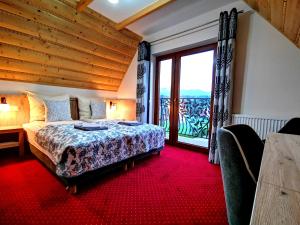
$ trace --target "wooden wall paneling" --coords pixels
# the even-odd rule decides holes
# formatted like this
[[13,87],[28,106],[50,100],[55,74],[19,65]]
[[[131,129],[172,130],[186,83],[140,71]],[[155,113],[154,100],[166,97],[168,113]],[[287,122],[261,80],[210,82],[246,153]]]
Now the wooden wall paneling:
[[103,35],[104,34],[96,33],[94,30],[88,29],[82,26],[78,26],[78,24],[75,24],[67,20],[62,19],[43,10],[40,10],[23,3],[19,0],[16,1],[4,0],[6,2],[1,4],[1,9],[6,10],[6,11],[40,23],[45,25],[51,27],[80,38],[94,43],[101,46],[128,56],[131,56],[135,54],[136,50],[135,48],[126,45],[120,42]]
[[71,48],[88,53],[118,62],[129,65],[132,59],[128,56],[122,55],[116,52],[108,50],[100,46],[95,46],[94,44],[84,40],[82,40],[73,36],[49,27],[45,26],[34,21],[26,20],[21,17],[11,14],[1,10],[1,1],[0,4],[0,27],[6,28],[12,30],[13,30],[39,38],[43,40],[48,41]]
[[136,120],[136,100],[130,99],[119,99],[117,102],[117,109],[119,116],[121,119],[130,120]]
[[247,3],[262,16],[272,24],[276,28],[281,32],[299,48],[300,48],[300,0],[267,0],[269,1],[263,0],[243,0]]
[[0,31],[0,39],[2,43],[13,45],[24,48],[57,56],[68,59],[74,61],[81,62],[107,68],[112,69],[123,72],[127,71],[127,65],[116,62],[97,56],[86,53],[66,47],[60,45],[54,44],[50,42],[18,32],[12,31],[8,29],[2,28]]
[[247,4],[255,10],[257,10],[258,6],[257,5],[257,0],[246,0],[244,1],[248,3]]
[[269,0],[265,1],[267,0],[257,0],[257,6],[260,12],[264,15],[265,19],[268,19],[266,20],[270,21],[271,15],[271,9]]
[[83,63],[76,62],[59,57],[46,54],[47,53],[42,53],[23,48],[18,47],[1,43],[0,44],[0,56],[5,57],[22,60],[35,63],[52,66],[60,68],[83,72],[91,73],[92,74],[106,76],[116,78],[123,78],[124,73],[101,67]]
[[62,77],[53,77],[41,76],[33,74],[24,73],[12,71],[0,70],[0,79],[4,80],[8,80],[12,81],[16,80],[22,82],[41,84],[47,84],[57,86],[67,87],[71,87],[87,89],[95,89],[99,90],[116,91],[118,90],[118,87],[108,85],[91,83],[79,81],[76,81],[68,80]]
[[0,57],[0,69],[2,70],[13,71],[38,75],[43,76],[54,77],[58,78],[63,77],[64,79],[76,81],[87,82],[99,84],[103,84],[113,86],[119,87],[121,83],[121,79],[117,79],[108,77],[101,76],[85,73],[62,69],[36,63],[32,63],[21,60],[12,59],[10,58]]
[[[111,26],[103,21],[87,15],[86,13],[79,13],[70,5],[66,4],[61,1],[57,0],[53,0],[50,2],[47,0],[41,0],[37,1],[33,0],[21,0],[29,4],[35,6],[52,14],[65,19],[81,25],[94,30],[94,31],[102,33],[104,35],[121,42],[131,47],[135,48],[142,39],[141,37],[131,32],[132,36],[128,37],[127,35],[122,33],[115,30],[113,26]],[[64,13],[68,11],[70,13]]]
[[286,10],[286,14],[284,26],[284,32],[290,40],[292,40],[296,45],[298,40],[297,39],[299,34],[300,26],[300,0],[289,0],[287,1]]
[[76,11],[76,0],[51,0],[53,1],[41,0],[37,1],[31,0],[0,0],[0,79],[42,84],[89,89],[95,89],[113,91],[117,91],[132,59],[137,50],[137,46],[141,38],[140,36],[126,29],[119,33],[113,26],[114,22],[89,9],[85,10],[81,14]]
[[283,32],[284,23],[285,19],[285,14],[286,10],[285,8],[286,6],[285,1],[271,0],[270,1],[270,7],[271,13],[270,20],[273,25],[280,31]]
[[[100,14],[90,8],[86,8],[82,13],[81,11],[81,15],[85,15],[94,20],[102,23],[101,25],[104,29],[105,27],[103,26],[108,26],[114,29],[116,25],[116,23],[115,22]],[[123,29],[119,31],[118,32],[126,36],[131,39],[135,40],[138,42],[140,42],[143,38],[137,34],[127,29]],[[73,8],[76,8],[77,2],[73,0],[57,0]]]
[[[132,120],[136,120],[136,100],[132,99],[106,99],[107,118],[110,119],[115,119]],[[117,105],[116,111],[111,111],[110,108],[110,102],[118,104]]]
[[0,112],[0,126],[8,126],[21,125],[25,123],[29,122],[29,104],[26,96],[24,95],[4,95],[0,94],[0,97],[6,97],[7,101],[7,103],[11,105],[12,106],[17,107],[18,111],[4,112]]

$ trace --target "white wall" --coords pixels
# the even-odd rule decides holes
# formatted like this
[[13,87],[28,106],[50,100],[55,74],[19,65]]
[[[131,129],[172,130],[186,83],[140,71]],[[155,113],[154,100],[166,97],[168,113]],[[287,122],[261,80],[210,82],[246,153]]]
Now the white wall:
[[[286,119],[295,116],[300,116],[300,50],[266,21],[256,13],[251,12],[244,2],[238,1],[195,18],[146,37],[147,42],[159,39],[195,26],[203,24],[216,18],[221,10],[229,10],[233,7],[237,7],[238,11],[242,9],[247,12],[239,16],[236,55],[236,63],[234,87],[233,112],[258,116],[262,116]],[[217,22],[210,24],[213,26],[202,26],[201,29],[197,29],[190,33],[184,33],[172,39],[157,42],[152,45],[152,52],[155,56],[199,45],[203,45],[217,39]],[[152,105],[153,99],[153,86],[150,102]],[[155,61],[154,59],[152,69],[152,76],[154,72]],[[152,85],[155,79],[152,77]]]
[[[287,118],[295,116],[300,116],[300,50],[295,46],[286,38],[256,13],[249,12],[239,16],[237,40],[236,53],[236,65],[234,83],[233,112],[251,115],[279,118]],[[159,55],[170,52],[201,45],[215,41],[217,37],[218,21],[208,25],[196,29],[191,32],[184,33],[176,37],[153,43],[152,48],[152,54]],[[145,37],[146,41],[153,41],[187,29],[201,25],[218,18],[219,12],[223,10],[229,10],[234,6],[239,10],[250,11],[245,3],[238,1],[194,18]],[[118,98],[135,98],[136,90],[136,73],[137,61],[135,56],[120,87],[118,94]],[[153,91],[155,60],[154,56],[151,67],[151,84],[150,115],[153,115]]]
[[[236,2],[229,4],[217,9],[208,12],[200,15],[191,19],[163,30],[145,37],[145,40],[152,42],[151,46],[151,51],[154,57],[152,57],[150,90],[151,90],[150,97],[150,116],[150,122],[154,121],[153,120],[154,112],[154,89],[155,75],[154,77],[156,63],[155,62],[155,56],[190,48],[217,42],[218,32],[218,20],[220,12],[225,10],[230,11],[234,7],[236,7],[238,11],[242,10],[246,12],[251,10],[248,5],[241,1],[236,1]],[[164,37],[169,37],[159,41],[155,41]],[[179,33],[181,34],[170,37],[169,36]],[[185,30],[192,29],[189,31]]]
[[3,94],[22,94],[25,90],[30,91],[51,95],[69,94],[71,96],[75,96],[73,97],[80,96],[93,97],[112,98],[116,98],[118,93],[114,92],[107,91],[89,90],[83,89],[69,88],[53,86],[34,84],[20,82],[6,81],[0,80],[0,95]]
[[117,96],[121,99],[136,99],[136,92],[137,74],[137,53],[136,53],[126,73],[118,90]]
[[[206,25],[202,26],[190,32],[185,33],[178,36],[178,34],[175,39],[169,39],[162,41],[156,42],[151,45],[151,53],[154,55],[158,55],[172,51],[185,49],[186,48],[190,48],[194,46],[198,46],[215,42],[217,41],[218,29],[218,21],[214,21],[216,22]],[[237,2],[229,4],[223,7],[198,16],[189,20],[183,22],[145,37],[144,40],[151,42],[160,38],[165,37],[178,32],[181,32],[187,29],[199,26],[214,20],[218,19],[219,12],[223,10],[229,10],[234,7],[238,7],[238,10],[243,10],[247,11],[250,9],[244,2],[237,1]],[[130,66],[124,77],[117,94],[118,98],[122,98],[135,99],[136,97],[137,57],[137,53],[132,61]],[[153,70],[155,67],[155,59],[154,57],[151,66],[151,85],[150,89],[153,90]],[[152,102],[153,94],[152,92],[150,99],[150,105]],[[150,108],[150,115],[152,114]]]
[[[232,3],[193,18],[170,27],[168,28],[152,34],[145,37],[145,40],[152,42],[151,49],[153,55],[159,55],[189,48],[196,46],[199,46],[215,42],[217,41],[218,31],[218,21],[220,12],[225,10],[230,11],[234,7],[236,7],[238,11],[242,10],[249,11],[250,9],[248,5],[241,1],[237,1]],[[171,38],[170,35],[174,35]],[[160,39],[165,38],[162,40]]]
[[239,18],[237,39],[236,64],[234,88],[233,113],[241,113],[251,115],[265,116],[279,118],[287,118],[295,116],[300,116],[300,49],[299,49],[265,20],[256,13],[244,15]]

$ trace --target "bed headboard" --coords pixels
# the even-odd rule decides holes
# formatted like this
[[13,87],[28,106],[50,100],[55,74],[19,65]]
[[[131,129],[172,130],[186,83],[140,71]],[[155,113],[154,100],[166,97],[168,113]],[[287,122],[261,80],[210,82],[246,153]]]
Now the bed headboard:
[[[0,126],[19,125],[29,122],[30,113],[28,100],[26,95],[22,94],[23,95],[2,95],[2,93],[0,97],[6,97],[9,104],[19,107],[17,112],[5,113],[4,114],[0,112]],[[136,104],[135,100],[123,99],[117,99],[119,100],[113,99],[106,99],[108,108],[110,101],[114,102],[118,104],[118,111],[115,118],[113,113],[108,114],[108,119],[115,119],[120,117],[124,119],[131,120],[136,120],[135,114],[135,110]],[[79,115],[78,98],[74,97],[70,97],[70,102],[71,116],[73,120],[79,120]]]
[[71,116],[73,120],[79,120],[79,113],[78,100],[77,98],[71,97],[70,100]]
[[[30,112],[28,100],[26,95],[23,94],[19,95],[7,95],[1,94],[1,97],[6,97],[7,101],[10,105],[16,106],[18,110],[7,113],[5,112],[0,112],[0,126],[20,125],[29,122]],[[73,120],[79,120],[79,116],[78,99],[71,96],[70,101],[71,116]]]

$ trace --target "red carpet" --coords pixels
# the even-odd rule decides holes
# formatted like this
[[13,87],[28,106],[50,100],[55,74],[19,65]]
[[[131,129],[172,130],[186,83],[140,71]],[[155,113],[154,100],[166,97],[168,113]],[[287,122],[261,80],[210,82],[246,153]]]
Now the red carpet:
[[27,157],[27,159],[19,160],[17,154],[0,154],[0,224],[119,224],[133,225],[138,224],[147,224],[151,225],[162,224],[227,224],[225,203],[220,171],[220,167],[209,164],[206,155],[173,147],[167,146],[160,156],[155,155],[138,163],[135,168],[128,171],[117,171],[86,187],[79,189],[79,194],[74,196],[66,192],[62,184],[33,157]]

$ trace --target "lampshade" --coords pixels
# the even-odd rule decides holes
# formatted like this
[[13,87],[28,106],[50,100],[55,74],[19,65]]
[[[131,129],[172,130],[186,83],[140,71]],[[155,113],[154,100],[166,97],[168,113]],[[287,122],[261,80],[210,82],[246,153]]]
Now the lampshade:
[[11,105],[7,104],[6,99],[5,97],[1,97],[0,110],[0,112],[6,112],[10,111],[10,106]]

